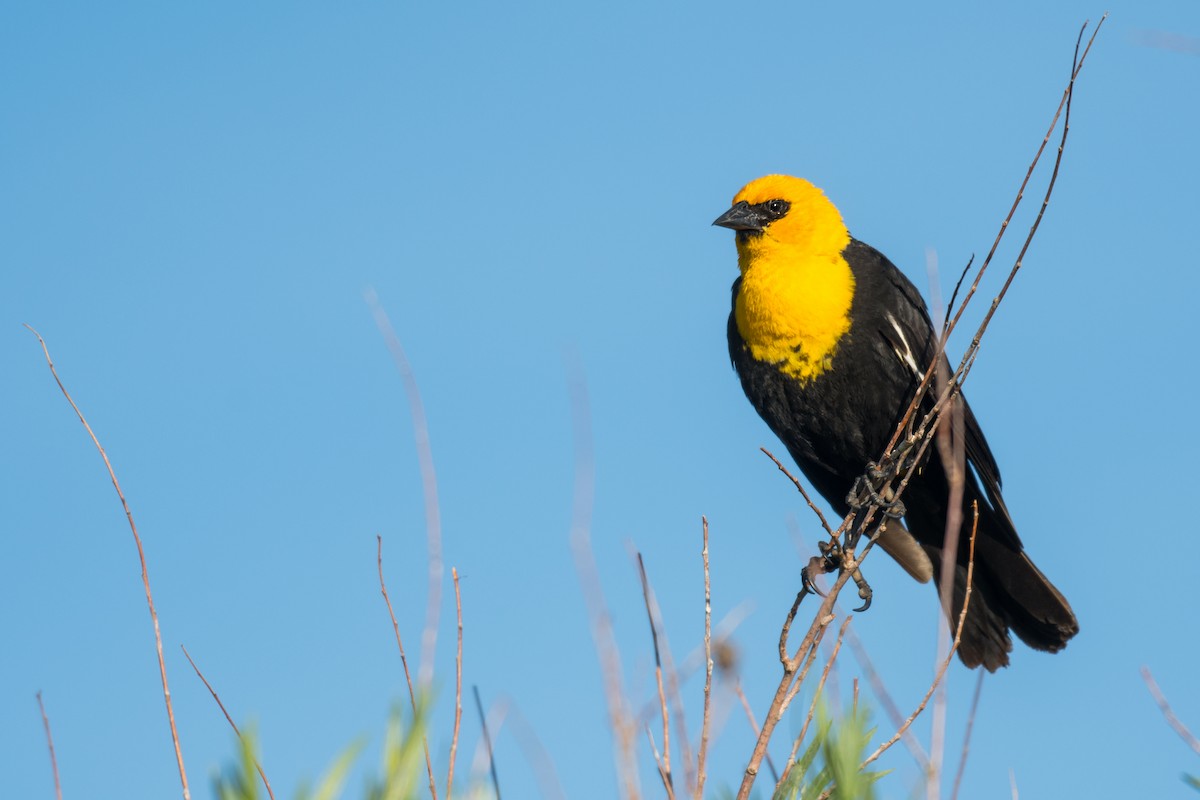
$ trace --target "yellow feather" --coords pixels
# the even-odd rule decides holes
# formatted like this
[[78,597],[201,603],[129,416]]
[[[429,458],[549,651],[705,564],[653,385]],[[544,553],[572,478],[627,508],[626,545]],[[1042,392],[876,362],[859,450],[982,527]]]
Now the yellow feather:
[[738,252],[742,283],[736,302],[736,325],[755,359],[779,365],[781,370],[807,383],[829,368],[838,343],[850,328],[849,314],[854,291],[854,277],[842,254],[851,239],[836,207],[811,183],[791,176],[771,175],[751,182],[734,197],[734,204],[745,201],[752,205],[779,198],[791,203],[787,215],[769,224],[760,235],[738,236]]

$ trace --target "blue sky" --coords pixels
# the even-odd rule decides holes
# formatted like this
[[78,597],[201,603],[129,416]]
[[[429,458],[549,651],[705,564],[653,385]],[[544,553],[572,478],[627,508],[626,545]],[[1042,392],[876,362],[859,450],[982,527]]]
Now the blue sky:
[[[775,639],[818,527],[758,446],[778,446],[741,395],[723,340],[735,260],[729,232],[708,227],[743,183],[768,171],[801,174],[826,189],[856,236],[878,247],[926,289],[925,249],[938,251],[943,289],[970,255],[986,252],[1060,97],[1079,24],[1112,11],[1081,78],[1058,189],[1022,272],[989,332],[967,391],[1005,474],[1005,496],[1031,553],[1074,604],[1083,633],[1054,658],[1018,648],[1011,668],[986,680],[962,796],[1009,797],[1009,770],[1023,796],[1195,796],[1178,777],[1200,765],[1163,722],[1137,673],[1147,663],[1185,721],[1200,729],[1194,598],[1200,542],[1192,533],[1197,270],[1195,260],[1200,7],[1175,1],[1092,6],[1077,2],[859,7],[794,3],[414,4],[12,4],[0,13],[0,356],[4,371],[0,628],[0,741],[7,797],[51,797],[51,776],[33,693],[44,692],[67,796],[171,797],[178,789],[135,550],[103,465],[53,383],[27,322],[46,338],[61,374],[109,452],[145,541],[193,796],[208,797],[211,772],[236,752],[226,723],[178,650],[186,644],[238,721],[257,720],[267,772],[282,797],[362,733],[373,737],[360,766],[373,769],[388,710],[404,685],[375,573],[375,535],[383,535],[389,586],[411,654],[417,650],[425,612],[425,521],[414,437],[405,392],[363,296],[373,287],[406,349],[424,398],[440,493],[445,563],[462,575],[466,683],[516,706],[549,752],[567,797],[611,797],[616,788],[598,664],[568,543],[575,464],[568,376],[576,363],[587,377],[595,472],[592,540],[633,698],[653,697],[650,640],[629,544],[643,553],[677,660],[701,642],[700,515],[710,518],[714,614],[751,609],[735,633],[742,683],[760,717],[777,678]],[[853,623],[902,708],[913,708],[930,679],[937,622],[934,595],[881,559],[870,569],[877,603]],[[710,787],[736,786],[752,738],[727,688],[720,685]],[[439,690],[431,744],[443,775],[449,742],[454,637],[444,624],[437,654]],[[498,734],[497,763],[505,796],[534,796],[537,778],[510,727]],[[948,675],[952,765],[974,678],[956,663]],[[911,758],[895,748],[885,795],[907,797],[918,778]],[[459,772],[467,771],[480,734],[468,705]],[[693,729],[699,718],[700,682],[684,683]],[[643,746],[641,775],[652,796],[655,780]],[[1017,249],[1014,235],[996,265],[1007,268]],[[447,572],[442,619],[454,614]]]

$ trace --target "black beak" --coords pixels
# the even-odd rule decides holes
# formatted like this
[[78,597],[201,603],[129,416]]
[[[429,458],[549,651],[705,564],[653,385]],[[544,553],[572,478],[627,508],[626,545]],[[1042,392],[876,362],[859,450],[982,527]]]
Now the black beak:
[[737,231],[748,231],[761,232],[767,223],[773,220],[759,208],[753,207],[745,201],[736,204],[716,219],[712,225],[724,227]]

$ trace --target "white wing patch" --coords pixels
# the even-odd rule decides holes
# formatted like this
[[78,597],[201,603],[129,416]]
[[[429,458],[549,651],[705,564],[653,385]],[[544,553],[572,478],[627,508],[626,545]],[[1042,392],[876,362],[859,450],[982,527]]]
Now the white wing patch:
[[894,316],[888,311],[886,318],[896,333],[899,342],[903,345],[902,350],[895,342],[891,342],[893,350],[902,363],[906,364],[918,380],[922,379],[924,374],[918,365],[911,347],[900,325]]

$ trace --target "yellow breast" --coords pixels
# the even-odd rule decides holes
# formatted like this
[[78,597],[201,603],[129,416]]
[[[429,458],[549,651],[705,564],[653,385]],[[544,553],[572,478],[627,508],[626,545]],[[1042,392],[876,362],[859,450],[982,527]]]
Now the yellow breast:
[[777,365],[781,371],[807,383],[829,368],[838,343],[850,328],[850,309],[854,291],[854,277],[842,254],[821,256],[774,252],[770,247],[759,249],[752,240],[738,250],[743,276],[735,307],[735,317],[738,330],[755,359]]

